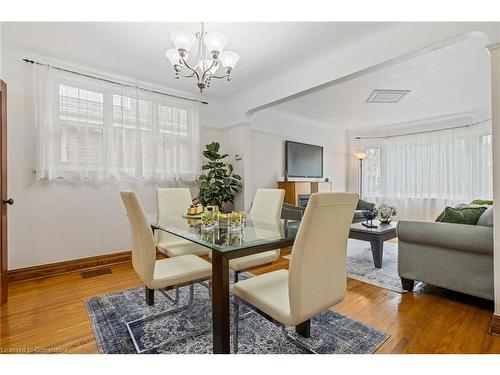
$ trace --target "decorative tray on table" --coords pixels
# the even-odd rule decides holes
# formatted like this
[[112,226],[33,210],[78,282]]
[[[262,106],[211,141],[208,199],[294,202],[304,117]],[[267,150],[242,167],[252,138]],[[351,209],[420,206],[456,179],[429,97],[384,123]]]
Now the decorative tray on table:
[[197,219],[201,218],[201,216],[204,210],[203,206],[199,205],[192,205],[187,208],[187,212],[182,216],[185,218]]
[[190,214],[187,213],[183,214],[184,219],[185,218],[192,219],[200,219],[202,214],[203,213],[195,214]]

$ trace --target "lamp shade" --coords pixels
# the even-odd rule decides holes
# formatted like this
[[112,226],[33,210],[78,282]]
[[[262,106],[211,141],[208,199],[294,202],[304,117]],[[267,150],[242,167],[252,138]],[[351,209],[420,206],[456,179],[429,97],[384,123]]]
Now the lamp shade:
[[166,56],[167,58],[173,66],[178,65],[180,65],[180,57],[179,53],[177,49],[170,49],[166,51]]
[[359,160],[363,160],[365,157],[366,159],[367,153],[363,151],[357,151],[359,152],[354,152],[353,155]]
[[196,40],[195,36],[190,32],[185,30],[173,30],[170,35],[171,39],[174,44],[176,49],[182,49],[188,51],[189,51],[191,47],[192,47]]
[[209,32],[204,38],[204,42],[206,47],[209,52],[217,51],[218,53],[222,52],[227,44],[227,37],[224,35],[220,33],[216,32]]
[[219,55],[219,59],[224,67],[233,69],[239,61],[240,57],[236,52],[230,51],[224,51]]

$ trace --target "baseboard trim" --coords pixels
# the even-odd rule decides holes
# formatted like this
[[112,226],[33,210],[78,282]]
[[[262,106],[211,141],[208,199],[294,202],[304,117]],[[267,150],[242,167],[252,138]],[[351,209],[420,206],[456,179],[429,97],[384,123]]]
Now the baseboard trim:
[[117,264],[126,263],[131,261],[131,251],[127,251],[79,259],[43,265],[11,270],[8,271],[8,283],[14,282],[38,279],[74,272],[77,272],[95,270]]
[[500,335],[500,315],[497,315],[493,314],[492,317],[490,325],[490,334],[499,335]]

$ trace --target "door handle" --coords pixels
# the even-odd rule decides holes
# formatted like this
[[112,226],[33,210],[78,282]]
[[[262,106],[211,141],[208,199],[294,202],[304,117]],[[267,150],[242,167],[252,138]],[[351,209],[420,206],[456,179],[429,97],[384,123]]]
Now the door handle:
[[12,205],[14,204],[14,200],[11,198],[10,198],[6,200],[4,198],[3,203],[6,204]]

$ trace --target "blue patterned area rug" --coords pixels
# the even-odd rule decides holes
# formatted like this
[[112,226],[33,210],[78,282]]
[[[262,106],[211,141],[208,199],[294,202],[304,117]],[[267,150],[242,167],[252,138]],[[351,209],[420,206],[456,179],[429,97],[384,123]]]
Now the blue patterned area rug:
[[[190,353],[199,354],[212,352],[211,303],[207,288],[198,284],[195,287],[195,297],[192,305],[181,311],[164,315],[160,318],[131,325],[140,350],[145,349],[145,353]],[[155,306],[146,306],[143,286],[87,299],[85,302],[98,347],[101,353],[110,354],[131,354],[136,353],[135,347],[126,327],[125,323],[175,308],[173,304],[156,291],[155,296]],[[306,339],[299,336],[304,343],[319,353],[342,354],[366,354],[373,353],[389,338],[389,334],[382,332],[333,311],[328,311],[312,319],[310,338]],[[272,354],[302,354],[302,350],[292,343],[284,336],[279,328],[253,311],[239,321],[239,353]],[[180,294],[181,300],[180,305],[187,303],[189,295],[189,287],[182,287]],[[251,310],[241,304],[240,311],[241,316]],[[292,328],[288,328],[290,333],[295,334]]]
[[384,244],[382,268],[378,269],[374,266],[370,242],[351,239],[349,238],[347,252],[347,276],[364,282],[400,293],[405,293],[401,285],[401,281],[398,274],[398,244],[386,241]]

